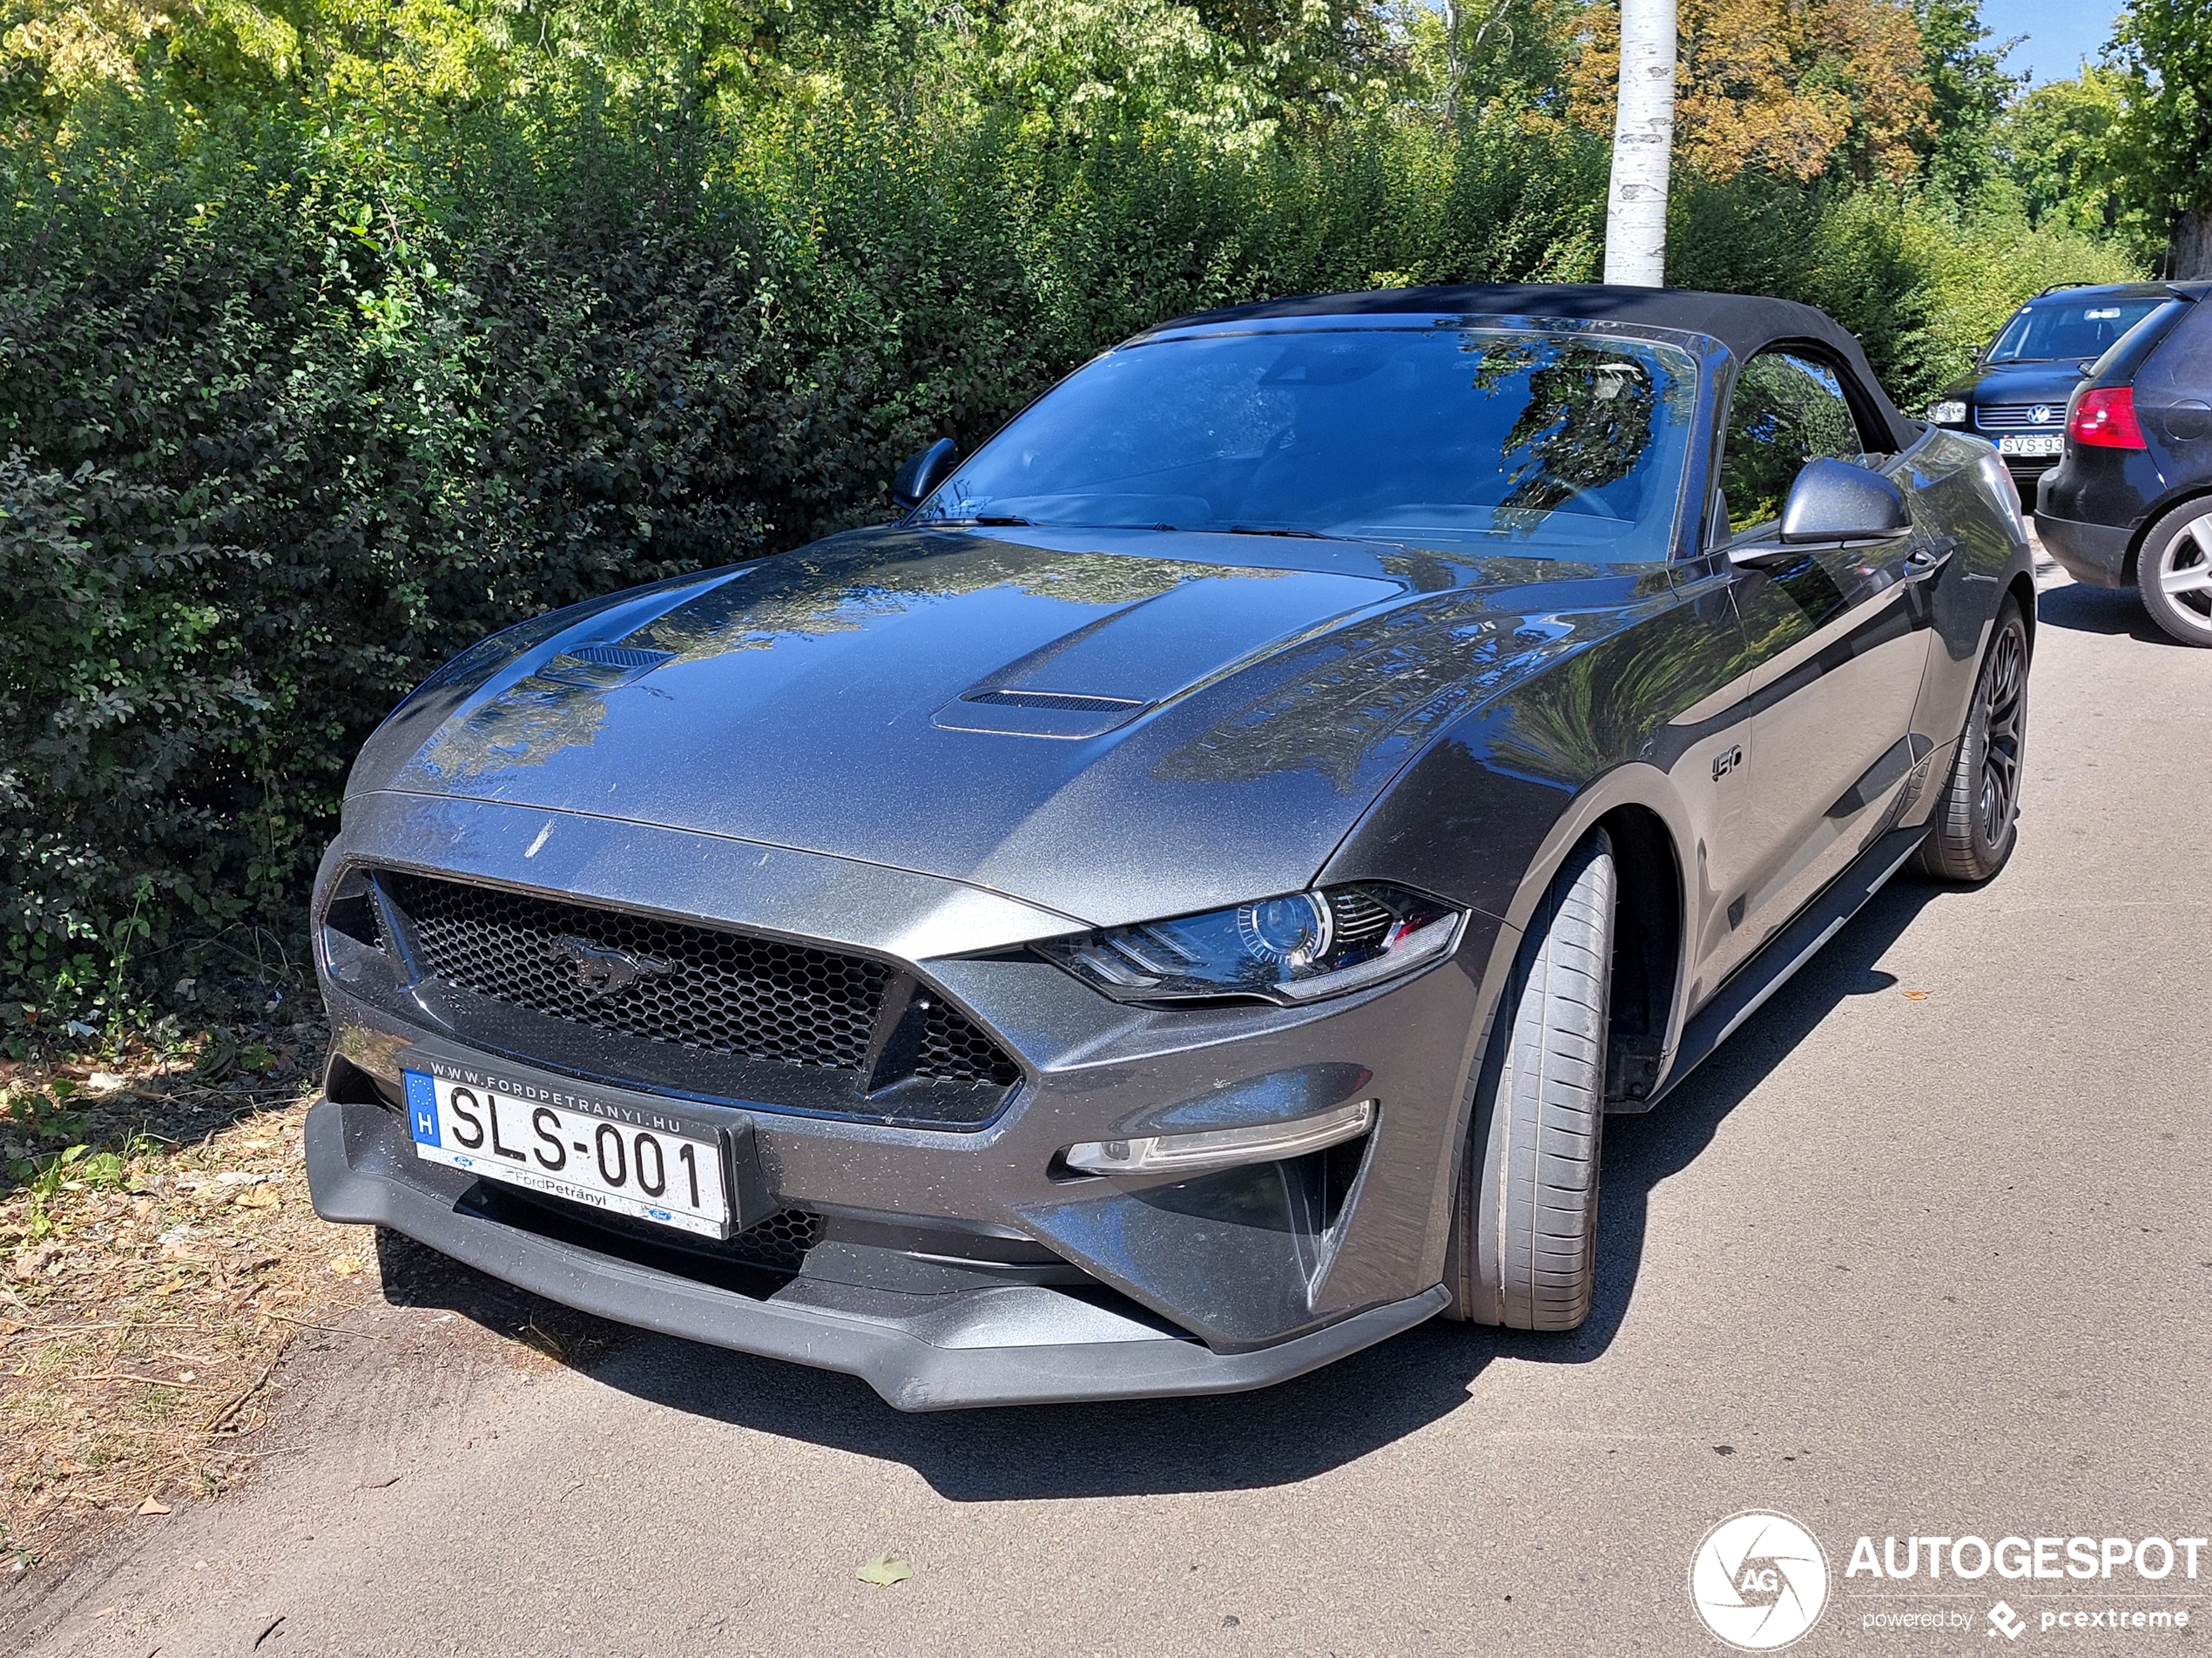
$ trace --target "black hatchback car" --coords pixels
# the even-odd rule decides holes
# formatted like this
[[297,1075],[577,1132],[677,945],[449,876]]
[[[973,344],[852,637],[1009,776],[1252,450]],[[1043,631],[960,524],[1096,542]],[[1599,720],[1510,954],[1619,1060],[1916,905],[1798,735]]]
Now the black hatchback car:
[[2035,516],[2044,546],[2076,579],[2099,586],[2137,588],[2150,615],[2170,636],[2187,644],[2212,647],[2212,282],[2165,285],[2158,302],[2098,360],[2068,405],[2064,460],[2040,482]]
[[2039,479],[2056,464],[2062,452],[2067,401],[2094,361],[2168,300],[2173,290],[2163,283],[2067,285],[2045,290],[2017,310],[1964,378],[1953,383],[1927,411],[1932,423],[1972,432],[1996,444],[2023,495],[2032,501]]

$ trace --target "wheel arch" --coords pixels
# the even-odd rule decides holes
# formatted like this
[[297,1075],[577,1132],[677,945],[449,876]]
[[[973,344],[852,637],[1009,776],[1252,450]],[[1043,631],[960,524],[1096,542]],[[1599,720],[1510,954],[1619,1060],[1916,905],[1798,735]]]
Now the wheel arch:
[[1696,936],[1688,871],[1695,838],[1666,773],[1639,763],[1618,767],[1586,788],[1552,826],[1524,873],[1507,914],[1481,994],[1485,1035],[1509,978],[1513,960],[1542,898],[1571,853],[1594,829],[1603,828],[1613,841],[1617,880],[1608,1095],[1635,1109],[1662,1075],[1676,1049],[1686,1014],[1687,943]]
[[2151,529],[2170,512],[2195,502],[2212,500],[2212,482],[2199,481],[2185,486],[2149,505],[2134,530],[2120,572],[2122,586],[2134,587],[2139,581],[2139,557]]
[[2032,574],[2025,571],[2015,575],[2006,591],[2016,601],[2022,615],[2026,630],[2028,656],[2032,664],[2034,652],[2038,624],[2037,610],[2038,597]]

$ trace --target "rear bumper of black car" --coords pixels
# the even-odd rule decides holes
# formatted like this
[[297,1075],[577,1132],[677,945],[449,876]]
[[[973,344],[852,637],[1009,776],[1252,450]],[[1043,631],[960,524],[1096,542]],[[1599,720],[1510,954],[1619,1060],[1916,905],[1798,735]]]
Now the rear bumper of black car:
[[381,1105],[323,1100],[308,1113],[306,1150],[317,1210],[328,1220],[382,1224],[507,1282],[586,1312],[712,1345],[850,1373],[865,1380],[895,1407],[907,1411],[1232,1392],[1266,1386],[1315,1369],[1409,1328],[1440,1311],[1447,1297],[1441,1285],[1265,1348],[1223,1354],[1133,1308],[1041,1284],[994,1284],[938,1293],[900,1292],[819,1279],[690,1274],[641,1249],[624,1256],[562,1236],[557,1224],[534,1223],[529,1207],[503,1205],[469,1175],[415,1159],[401,1116]]
[[2043,545],[2055,561],[2079,582],[2115,589],[2129,584],[2126,569],[2133,533],[2128,528],[2087,522],[2049,516],[2040,510],[2035,515],[2035,526]]

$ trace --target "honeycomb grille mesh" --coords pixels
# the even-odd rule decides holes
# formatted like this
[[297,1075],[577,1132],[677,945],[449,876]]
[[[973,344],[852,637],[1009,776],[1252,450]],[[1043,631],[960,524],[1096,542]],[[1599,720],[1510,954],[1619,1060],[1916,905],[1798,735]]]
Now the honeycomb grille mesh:
[[[408,920],[425,966],[441,982],[590,1028],[744,1058],[851,1071],[866,1064],[874,1025],[894,972],[880,963],[832,951],[423,876],[387,873],[379,883]],[[916,1074],[947,1081],[1011,1085],[1020,1075],[1011,1060],[966,1017],[932,996]]]
[[797,1272],[806,1252],[820,1241],[825,1226],[820,1217],[800,1210],[785,1210],[752,1227],[732,1235],[720,1245],[724,1251],[748,1263],[775,1270]]
[[1017,1066],[968,1020],[933,997],[923,1013],[922,1039],[914,1067],[914,1075],[947,1080],[986,1082],[1008,1087],[1020,1079]]

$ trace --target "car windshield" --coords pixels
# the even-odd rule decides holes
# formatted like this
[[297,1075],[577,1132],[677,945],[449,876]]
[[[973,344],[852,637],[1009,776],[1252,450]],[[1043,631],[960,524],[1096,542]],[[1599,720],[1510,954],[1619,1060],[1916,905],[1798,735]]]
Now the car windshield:
[[1695,401],[1696,363],[1682,348],[1571,330],[1436,327],[1325,328],[1185,336],[1123,347],[1092,362],[1049,393],[966,463],[916,513],[919,522],[1007,521],[1050,526],[1156,528],[1420,542],[1506,538],[1528,551],[1622,560],[1664,560],[1669,550]]
[[2161,302],[2157,296],[2121,299],[2077,296],[2039,300],[2021,308],[2007,324],[1985,358],[1990,363],[2066,359],[2094,360]]

